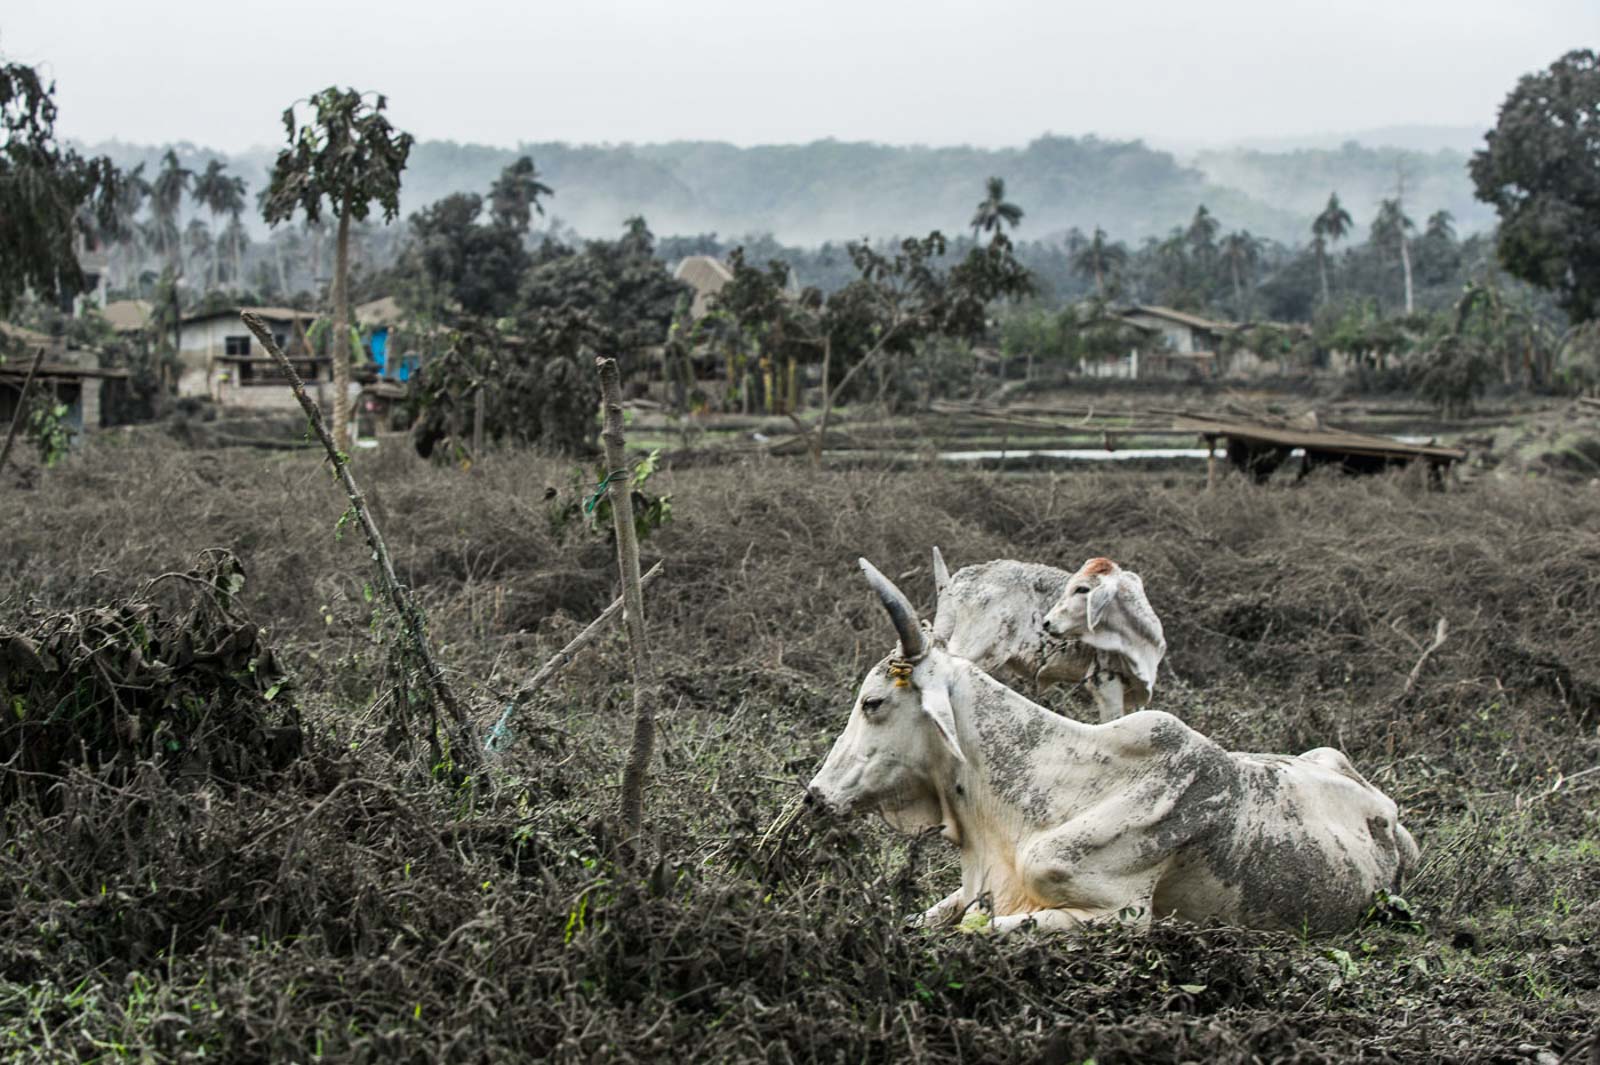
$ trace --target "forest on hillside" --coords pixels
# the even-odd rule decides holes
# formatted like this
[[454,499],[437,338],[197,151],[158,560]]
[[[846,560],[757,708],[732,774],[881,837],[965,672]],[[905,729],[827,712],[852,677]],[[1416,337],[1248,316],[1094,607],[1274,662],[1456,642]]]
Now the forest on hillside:
[[[1488,228],[1493,212],[1474,200],[1463,153],[1442,150],[1430,153],[1349,144],[1337,150],[1208,152],[1191,165],[1139,142],[1046,135],[1021,148],[907,147],[833,141],[743,148],[721,142],[680,142],[646,145],[581,145],[533,142],[510,148],[420,140],[412,152],[400,196],[406,215],[450,194],[481,190],[520,155],[531,155],[556,193],[549,206],[552,228],[587,237],[610,236],[631,216],[643,214],[662,235],[717,233],[724,239],[765,233],[789,245],[816,246],[828,241],[904,236],[943,226],[970,209],[971,190],[992,174],[1005,175],[1013,195],[1030,210],[1024,235],[1034,239],[1099,227],[1134,242],[1186,223],[1200,202],[1260,237],[1297,241],[1331,190],[1339,190],[1357,216],[1368,217],[1395,191],[1397,175],[1405,175],[1408,199],[1451,212],[1464,233]],[[186,168],[202,170],[215,158],[256,188],[263,187],[277,148],[230,154],[188,144],[145,146],[112,142],[87,147],[88,154],[106,154],[124,171],[142,163],[153,172],[169,147]]]

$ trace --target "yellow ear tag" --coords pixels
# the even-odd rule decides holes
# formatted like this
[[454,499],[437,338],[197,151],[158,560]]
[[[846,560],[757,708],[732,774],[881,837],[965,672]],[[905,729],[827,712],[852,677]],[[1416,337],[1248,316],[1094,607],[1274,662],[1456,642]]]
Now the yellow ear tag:
[[914,665],[910,660],[891,660],[888,670],[889,675],[894,681],[896,687],[910,687],[910,678],[914,669]]

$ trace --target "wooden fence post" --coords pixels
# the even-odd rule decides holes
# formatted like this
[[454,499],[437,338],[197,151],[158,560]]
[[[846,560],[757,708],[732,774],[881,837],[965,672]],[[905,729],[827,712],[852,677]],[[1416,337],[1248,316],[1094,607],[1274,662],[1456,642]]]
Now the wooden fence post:
[[654,747],[655,723],[649,686],[650,672],[636,533],[631,499],[632,473],[626,458],[619,372],[615,358],[596,358],[601,383],[603,422],[602,438],[606,455],[606,484],[614,522],[633,687],[634,731],[624,770],[620,799],[620,814],[625,838],[621,852],[630,859],[635,853],[642,830],[644,784]]

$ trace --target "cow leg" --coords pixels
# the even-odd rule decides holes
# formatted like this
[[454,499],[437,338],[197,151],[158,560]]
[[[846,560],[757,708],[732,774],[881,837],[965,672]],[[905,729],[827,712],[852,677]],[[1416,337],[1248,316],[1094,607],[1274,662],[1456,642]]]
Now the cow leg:
[[1081,926],[1083,922],[1065,910],[1055,909],[1043,909],[1027,913],[1005,915],[992,918],[991,927],[995,934],[1003,935],[1024,927],[1035,927],[1043,930],[1060,931],[1072,931]]
[[1151,919],[1151,900],[1147,898],[1119,909],[1100,912],[1072,909],[1050,908],[1026,913],[997,916],[991,921],[995,934],[1004,934],[1026,926],[1053,931],[1071,931],[1090,923],[1116,921],[1141,930],[1149,927]]
[[961,888],[954,892],[921,914],[909,919],[908,924],[929,928],[938,927],[953,922],[960,914],[963,908],[962,900],[965,894]]

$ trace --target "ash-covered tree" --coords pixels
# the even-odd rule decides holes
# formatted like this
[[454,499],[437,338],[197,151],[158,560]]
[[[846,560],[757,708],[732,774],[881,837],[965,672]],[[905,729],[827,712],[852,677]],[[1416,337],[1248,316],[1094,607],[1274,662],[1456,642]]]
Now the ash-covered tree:
[[1123,272],[1127,267],[1129,256],[1126,246],[1119,242],[1111,241],[1103,229],[1097,226],[1092,236],[1071,254],[1071,268],[1078,277],[1094,280],[1096,297],[1102,301],[1115,297],[1121,290]]
[[591,240],[579,251],[549,241],[540,249],[521,289],[516,316],[525,318],[568,306],[583,310],[607,325],[614,339],[615,355],[624,374],[633,372],[644,349],[664,343],[680,298],[689,292],[688,287],[671,276],[663,262],[654,254],[654,239],[642,217],[629,219],[623,236],[616,241]]
[[75,252],[75,239],[92,225],[109,234],[118,230],[118,171],[107,157],[86,158],[56,142],[54,126],[57,115],[53,83],[45,83],[34,68],[22,64],[0,63],[0,315],[6,315],[28,290],[55,303],[80,293],[88,286]]
[[1245,296],[1248,287],[1253,287],[1256,270],[1261,261],[1263,246],[1261,240],[1244,229],[1228,234],[1219,244],[1220,260],[1226,265],[1231,282],[1234,299],[1234,313],[1241,319],[1248,318],[1249,306]]
[[1479,199],[1494,205],[1499,215],[1497,255],[1510,274],[1554,293],[1561,307],[1575,324],[1600,317],[1600,54],[1593,50],[1573,50],[1542,71],[1524,76],[1502,104],[1495,128],[1487,134],[1485,147],[1474,154],[1469,169]]
[[432,456],[443,441],[450,441],[454,453],[465,457],[480,392],[483,397],[485,438],[498,443],[537,447],[564,455],[592,452],[596,433],[591,358],[614,348],[614,338],[601,322],[585,311],[571,306],[542,310],[520,321],[514,337],[480,320],[467,321],[451,333],[444,352],[427,362],[409,379],[405,407],[411,418],[414,447],[424,459]]
[[527,234],[533,213],[545,214],[539,198],[555,195],[553,190],[539,180],[539,174],[531,157],[525,155],[503,169],[499,178],[492,184],[489,194],[490,215],[495,225],[519,234]]
[[[987,244],[972,248],[962,260],[946,270],[942,265],[948,242],[937,230],[924,239],[906,238],[893,253],[880,252],[864,242],[850,244],[848,250],[858,278],[828,297],[814,312],[813,334],[823,345],[822,412],[814,431],[809,432],[814,461],[819,463],[831,412],[861,372],[884,361],[911,365],[921,343],[937,338],[973,342],[987,333],[989,305],[1000,299],[1019,299],[1036,291],[1032,275],[1017,259],[1010,239],[998,231]],[[835,358],[847,369],[836,384],[830,380]],[[879,374],[879,400],[886,398],[890,373]]]
[[[349,336],[350,223],[368,218],[373,201],[379,205],[386,223],[398,216],[400,180],[414,140],[410,134],[396,131],[384,115],[387,102],[383,95],[330,87],[284,110],[282,118],[289,146],[278,154],[263,208],[264,218],[272,226],[287,220],[300,210],[310,222],[318,222],[327,209],[338,219],[333,285],[333,337]],[[342,450],[349,451],[349,389],[351,352],[340,342],[334,346],[333,368],[334,402],[333,425],[335,444]],[[304,102],[310,110],[309,120],[302,122],[296,110]]]
[[1410,249],[1410,232],[1416,228],[1413,222],[1404,212],[1401,200],[1397,197],[1383,200],[1371,227],[1369,242],[1376,248],[1393,252],[1403,267],[1404,300],[1403,305],[1407,315],[1413,314],[1415,310],[1413,276]]
[[455,193],[413,214],[409,220],[411,241],[396,272],[402,299],[412,313],[433,326],[452,323],[462,315],[493,320],[509,315],[516,306],[518,289],[532,262],[518,230],[503,224],[485,225],[479,220],[483,212],[483,199],[475,193]]

